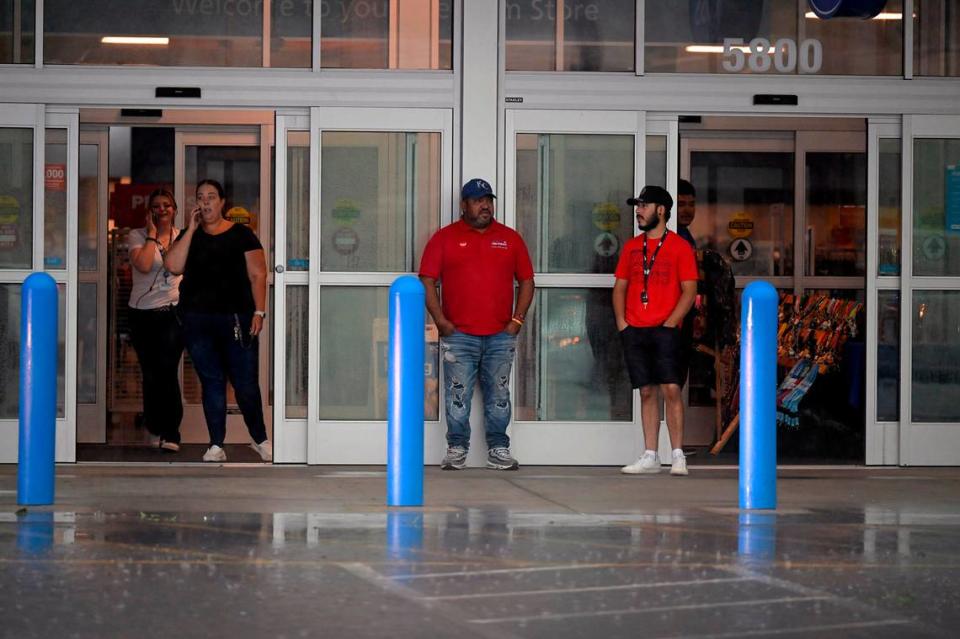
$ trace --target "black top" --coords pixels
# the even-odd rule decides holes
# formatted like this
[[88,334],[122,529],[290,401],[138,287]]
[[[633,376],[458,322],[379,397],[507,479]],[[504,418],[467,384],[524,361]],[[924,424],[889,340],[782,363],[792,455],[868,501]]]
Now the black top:
[[260,241],[250,228],[241,224],[235,224],[226,231],[218,235],[208,235],[201,227],[196,230],[191,242],[180,287],[180,299],[179,306],[181,310],[208,313],[251,313],[256,310],[247,271],[245,252],[262,249]]

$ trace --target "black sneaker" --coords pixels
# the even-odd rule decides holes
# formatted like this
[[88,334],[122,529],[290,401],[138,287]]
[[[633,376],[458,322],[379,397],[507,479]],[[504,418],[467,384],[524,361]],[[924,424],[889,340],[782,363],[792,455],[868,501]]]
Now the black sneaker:
[[446,454],[441,463],[441,470],[459,470],[465,468],[468,450],[461,446],[448,446]]
[[517,470],[519,467],[517,460],[512,457],[508,447],[496,447],[489,450],[487,461],[486,468],[498,470]]

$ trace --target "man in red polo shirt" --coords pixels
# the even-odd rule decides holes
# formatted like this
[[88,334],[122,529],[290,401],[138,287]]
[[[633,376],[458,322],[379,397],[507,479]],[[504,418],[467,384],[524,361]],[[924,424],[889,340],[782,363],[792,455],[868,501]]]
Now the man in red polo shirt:
[[694,251],[678,234],[667,231],[666,223],[671,214],[673,199],[664,188],[646,185],[638,197],[628,199],[626,203],[635,207],[637,223],[642,234],[625,243],[615,273],[613,307],[632,386],[640,389],[645,451],[637,461],[622,468],[621,472],[631,474],[660,472],[658,454],[659,418],[658,388],[664,399],[667,425],[673,451],[671,475],[688,475],[682,447],[684,411],[681,390],[683,381],[681,324],[695,301],[698,274]]
[[[473,391],[478,375],[484,402],[485,433],[488,448],[487,469],[516,470],[519,464],[511,455],[506,430],[511,418],[509,379],[516,347],[516,339],[533,298],[534,289],[533,270],[526,245],[518,233],[495,220],[495,197],[490,184],[476,177],[465,184],[461,192],[461,220],[441,229],[429,240],[422,257],[419,274],[426,290],[426,305],[439,330],[444,376],[448,449],[440,467],[446,471],[465,468],[470,439],[470,414]],[[442,304],[436,288],[442,283]],[[514,281],[519,283],[515,302]]]

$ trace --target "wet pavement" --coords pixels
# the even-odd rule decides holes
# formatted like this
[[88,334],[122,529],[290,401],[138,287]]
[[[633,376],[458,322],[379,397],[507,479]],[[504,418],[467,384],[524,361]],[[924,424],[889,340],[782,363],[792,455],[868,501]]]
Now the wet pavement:
[[736,637],[747,636],[868,637],[956,636],[960,612],[960,469],[780,469],[777,512],[738,511],[736,471],[723,468],[695,469],[689,478],[620,476],[611,468],[525,468],[514,474],[474,469],[450,474],[427,469],[425,508],[388,510],[384,506],[384,474],[380,468],[284,467],[125,467],[58,466],[57,506],[17,510],[15,466],[0,466],[0,635],[14,637],[449,637]]

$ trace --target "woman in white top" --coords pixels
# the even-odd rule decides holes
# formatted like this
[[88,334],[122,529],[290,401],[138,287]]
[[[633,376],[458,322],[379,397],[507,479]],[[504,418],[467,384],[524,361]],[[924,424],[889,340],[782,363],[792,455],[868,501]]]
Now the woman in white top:
[[183,412],[178,372],[184,346],[182,330],[176,313],[181,276],[171,274],[162,264],[167,251],[177,238],[178,232],[173,225],[177,209],[173,195],[167,189],[158,189],[149,194],[149,209],[144,228],[135,229],[129,233],[129,254],[132,267],[132,287],[129,302],[129,314],[133,345],[137,354],[142,374],[144,423],[161,450],[179,452],[180,428]]

